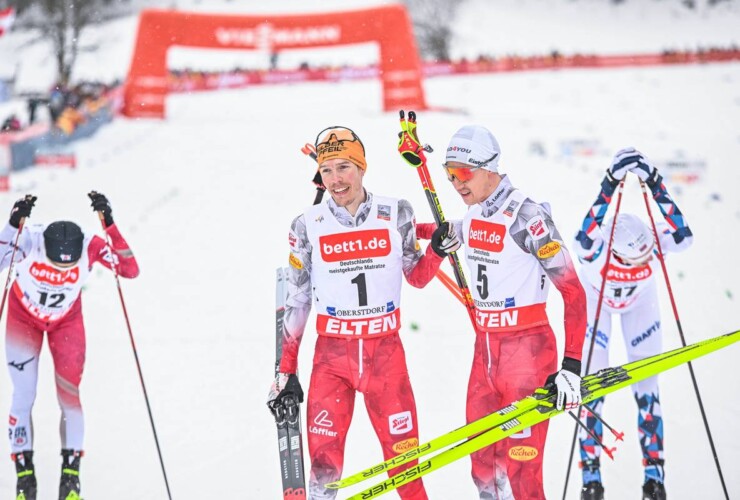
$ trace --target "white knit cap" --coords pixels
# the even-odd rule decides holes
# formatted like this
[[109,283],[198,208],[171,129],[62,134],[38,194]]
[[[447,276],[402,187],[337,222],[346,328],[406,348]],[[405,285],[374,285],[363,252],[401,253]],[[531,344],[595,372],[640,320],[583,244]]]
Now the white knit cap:
[[[624,259],[629,259],[630,262],[635,264],[647,261],[652,253],[655,243],[652,231],[640,218],[634,215],[626,213],[620,213],[617,218],[617,222],[613,237],[612,248],[612,252]],[[613,217],[604,224],[605,234],[609,234],[607,231],[611,232],[611,227],[613,223]]]
[[446,162],[454,161],[477,167],[479,166],[493,172],[497,172],[498,163],[501,152],[500,147],[496,139],[489,130],[484,127],[476,125],[467,125],[459,129],[453,136],[449,143],[446,153]]

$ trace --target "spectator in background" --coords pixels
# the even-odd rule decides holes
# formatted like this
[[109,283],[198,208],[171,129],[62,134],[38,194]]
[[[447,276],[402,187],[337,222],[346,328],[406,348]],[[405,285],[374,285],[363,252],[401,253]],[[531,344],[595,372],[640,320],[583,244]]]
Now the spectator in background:
[[3,123],[1,129],[0,127],[0,132],[12,132],[21,130],[22,126],[20,121],[16,114],[11,114]]
[[38,105],[44,103],[43,99],[36,97],[30,97],[27,101],[27,107],[29,119],[29,125],[35,124],[36,119],[36,114]]
[[56,84],[50,93],[49,100],[49,109],[52,122],[56,122],[59,117],[66,106],[67,97],[64,89],[61,84]]

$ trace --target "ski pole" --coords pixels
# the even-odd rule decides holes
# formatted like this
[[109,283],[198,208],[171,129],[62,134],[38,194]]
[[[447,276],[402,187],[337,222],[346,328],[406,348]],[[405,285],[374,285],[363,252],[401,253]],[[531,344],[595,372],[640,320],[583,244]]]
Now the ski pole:
[[2,300],[0,303],[0,320],[3,314],[6,301],[12,277],[13,266],[14,264],[14,259],[18,246],[19,239],[25,222],[25,218],[21,218],[19,224],[17,232],[16,237],[13,244],[13,249],[11,253],[11,257],[10,262],[8,268],[8,273],[3,293]]
[[124,299],[118,272],[114,248],[108,234],[105,230],[106,228],[102,211],[97,211],[105,234],[106,243],[109,248],[112,255],[111,266],[114,276],[130,340],[146,405],[158,455],[169,500],[172,499],[168,480],[152,413],[150,404],[136,347]]
[[[645,182],[640,178],[640,183],[648,215],[650,219],[653,233],[658,251],[658,256],[664,276],[671,304],[682,346],[687,345],[678,313],[670,281],[664,259],[662,248],[650,205]],[[701,415],[717,470],[726,500],[730,500],[716,449],[710,428],[696,379],[692,363],[687,362],[693,386],[699,406]]]
[[[316,195],[314,200],[313,205],[319,204],[322,200],[324,193],[326,189],[324,185],[321,176],[317,168],[317,170],[314,177],[312,181],[316,187]],[[315,161],[318,162],[316,151],[314,146],[308,143],[307,143],[300,149],[303,153],[311,158]]]
[[567,412],[576,422],[577,427],[583,428],[595,441],[602,449],[607,455],[610,459],[614,460],[613,454],[616,450],[616,447],[610,449],[604,445],[602,440],[590,429],[582,422],[579,417],[575,415],[571,410]]
[[[445,222],[445,217],[431,178],[428,170],[425,155],[419,155],[420,161],[419,165],[415,166],[435,221],[438,227]],[[472,324],[474,331],[478,332],[478,325],[475,316],[475,306],[465,278],[461,263],[455,251],[448,254],[449,260],[453,268],[455,279],[464,299],[464,303]],[[405,119],[404,110],[399,111],[401,126],[403,133],[408,133],[408,124]],[[414,111],[409,111],[408,117],[408,121],[415,126],[416,122],[416,115]],[[433,152],[432,147],[424,144],[423,149],[428,152]]]
[[435,275],[442,283],[453,295],[461,304],[466,305],[464,300],[463,295],[460,289],[456,284],[443,270],[439,269]]
[[611,431],[616,440],[623,441],[624,436],[624,432],[618,432],[611,426],[593,409],[587,404],[581,406],[584,408],[595,418]]
[[[624,178],[619,183],[614,217],[607,246],[607,251],[603,277],[598,298],[594,321],[594,325],[592,329],[588,355],[587,357],[585,374],[588,375],[596,338],[598,332],[598,328],[607,278],[609,265],[611,258],[611,250],[616,223],[621,204],[624,182]],[[569,479],[579,427],[578,423],[574,429],[568,462],[563,493],[563,500],[566,498]]]

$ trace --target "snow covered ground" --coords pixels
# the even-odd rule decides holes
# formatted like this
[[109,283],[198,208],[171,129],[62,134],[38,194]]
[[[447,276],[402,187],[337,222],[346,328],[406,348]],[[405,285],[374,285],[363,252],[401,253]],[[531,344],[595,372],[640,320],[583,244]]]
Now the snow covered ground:
[[[313,200],[312,167],[299,148],[327,125],[341,124],[354,128],[369,149],[366,185],[370,191],[410,199],[421,222],[432,220],[416,173],[396,158],[397,114],[380,112],[380,82],[366,81],[332,85],[317,83],[169,97],[167,120],[118,120],[76,147],[79,167],[76,171],[35,169],[12,175],[12,192],[0,195],[0,206],[8,210],[17,197],[30,192],[39,196],[32,223],[71,218],[90,231],[100,231],[85,195],[92,188],[109,195],[118,224],[137,255],[143,274],[123,287],[174,499],[219,498],[276,499],[280,497],[275,427],[264,403],[272,377],[274,354],[274,268],[287,264],[286,234],[290,221]],[[598,184],[613,152],[632,144],[657,161],[683,157],[707,162],[705,179],[693,185],[668,184],[696,236],[694,247],[670,258],[668,266],[686,338],[692,342],[739,328],[740,273],[733,257],[740,246],[740,205],[734,193],[740,183],[740,64],[730,64],[602,71],[580,70],[429,79],[425,84],[429,103],[460,108],[460,113],[419,112],[420,135],[440,152],[455,129],[466,123],[483,123],[493,131],[503,148],[501,170],[534,199],[552,203],[555,221],[563,234],[571,238],[598,191]],[[82,392],[87,428],[82,477],[84,498],[114,500],[166,498],[160,468],[112,276],[98,269],[84,291],[88,353]],[[423,441],[463,424],[465,390],[474,341],[466,313],[436,281],[423,291],[404,287],[404,322],[420,325],[402,332],[419,413]],[[722,498],[721,491],[686,368],[680,367],[661,377],[666,434],[667,486],[671,498]],[[737,344],[693,363],[732,498],[740,495],[739,394],[731,385],[740,378]],[[611,499],[638,495],[642,479],[634,402],[628,390],[607,399],[605,418],[627,434],[614,462],[603,466],[607,493]],[[59,476],[58,414],[50,355],[43,350],[34,420],[40,498],[52,498]],[[546,494],[553,499],[560,497],[572,429],[571,420],[560,416],[552,421],[545,461]],[[381,453],[360,402],[347,440],[346,472],[377,462]],[[465,459],[425,479],[431,499],[476,498]],[[443,161],[440,153],[431,155],[432,174],[448,218],[462,217],[464,209],[437,166]],[[661,296],[666,350],[680,345],[665,291]],[[634,181],[627,185],[623,210],[645,214],[640,190]],[[0,496],[10,498],[15,484],[11,461],[0,462]],[[299,365],[306,385],[316,335],[306,332]],[[562,300],[553,291],[548,309],[558,340],[562,340]],[[590,141],[596,152],[590,156],[563,154],[572,141]],[[615,335],[611,362],[620,365],[626,358],[622,341]],[[8,377],[0,386],[0,408],[9,408],[11,388]],[[572,475],[569,498],[576,498],[580,477]]]

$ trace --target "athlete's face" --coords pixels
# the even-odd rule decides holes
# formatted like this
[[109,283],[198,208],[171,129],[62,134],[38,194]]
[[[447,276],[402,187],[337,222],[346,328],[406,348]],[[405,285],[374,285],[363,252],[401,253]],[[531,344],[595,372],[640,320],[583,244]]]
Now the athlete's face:
[[498,185],[501,179],[498,174],[482,168],[470,168],[470,166],[459,162],[446,162],[445,167],[448,178],[466,205],[470,206],[481,203],[491,195]]
[[324,185],[334,201],[338,206],[345,207],[354,216],[359,206],[364,200],[364,191],[362,185],[364,171],[350,161],[345,159],[336,158],[324,162],[320,165],[319,170]]

